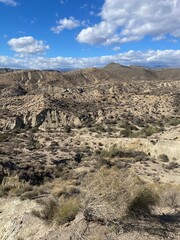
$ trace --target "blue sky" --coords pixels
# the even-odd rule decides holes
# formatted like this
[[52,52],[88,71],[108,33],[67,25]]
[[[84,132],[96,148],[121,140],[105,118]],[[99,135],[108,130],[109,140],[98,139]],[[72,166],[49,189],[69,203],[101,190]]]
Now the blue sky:
[[52,0],[0,0],[0,67],[25,68],[77,68],[86,67],[103,66],[111,62],[116,62],[126,65],[137,65],[152,66],[159,65],[173,67],[180,67],[180,20],[179,16],[180,10],[180,0],[131,0],[127,1],[121,0]]

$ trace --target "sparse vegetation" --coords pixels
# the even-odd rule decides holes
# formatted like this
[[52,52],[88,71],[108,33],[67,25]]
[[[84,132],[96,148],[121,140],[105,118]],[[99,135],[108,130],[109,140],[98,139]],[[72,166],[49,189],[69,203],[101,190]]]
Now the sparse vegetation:
[[159,154],[159,159],[163,162],[168,162],[169,160],[168,156],[165,154],[161,154],[160,156]]
[[133,137],[147,137],[153,135],[155,133],[156,133],[160,132],[164,130],[163,128],[160,128],[149,125],[146,126],[141,129],[141,130],[136,132],[131,135]]
[[76,216],[80,209],[80,200],[77,198],[68,198],[70,199],[65,199],[63,203],[61,204],[56,213],[56,215],[55,219],[57,223],[61,225],[65,223],[69,222],[75,219]]
[[[89,184],[87,184],[87,189],[93,189],[93,191],[88,191],[84,198],[84,205],[86,209],[90,206],[93,207],[96,212],[96,210],[103,215],[107,214],[107,217],[114,213],[114,217],[121,217],[125,214],[127,210],[128,202],[132,201],[136,195],[139,191],[145,185],[139,178],[132,174],[131,174],[129,170],[119,170],[115,167],[111,168],[102,167],[95,175],[92,179],[88,180]],[[104,203],[102,207],[101,205],[102,201]]]
[[156,193],[152,191],[152,190],[145,187],[137,193],[135,197],[130,201],[127,207],[127,213],[132,217],[139,217],[143,216],[144,217],[148,217],[152,212],[152,207],[153,207],[158,203],[159,197]]
[[47,222],[47,223],[51,223],[54,220],[56,212],[57,212],[58,208],[58,204],[55,200],[51,199],[48,199],[47,201],[43,203],[43,209],[40,211],[35,210],[31,213],[37,217],[41,218]]
[[100,156],[106,158],[113,158],[117,157],[122,158],[141,157],[141,158],[144,157],[144,159],[147,157],[145,153],[137,151],[131,151],[133,150],[129,151],[125,150],[120,147],[117,146],[117,145],[113,145],[108,149],[103,149],[101,152]]
[[52,223],[54,220],[58,225],[62,225],[75,219],[76,216],[80,209],[80,202],[79,198],[75,197],[71,197],[69,198],[65,198],[60,204],[56,201],[52,199],[51,199],[44,203],[42,204],[44,205],[42,210],[40,211],[35,211],[34,209],[33,214],[37,217],[41,218],[44,220],[48,223]]
[[106,132],[106,129],[104,125],[100,124],[98,124],[94,125],[91,129],[91,131],[96,132]]
[[[180,125],[179,110],[180,103],[179,92],[180,86],[178,81],[170,79],[166,81],[164,77],[158,77],[163,71],[150,70],[137,67],[125,67],[121,66],[116,76],[116,67],[113,63],[113,69],[99,68],[73,71],[68,73],[53,71],[19,71],[15,78],[12,72],[10,78],[0,79],[0,184],[0,195],[2,204],[0,211],[0,238],[3,238],[1,230],[7,229],[4,222],[10,215],[11,219],[7,227],[12,225],[14,239],[22,240],[21,233],[27,238],[58,238],[79,239],[98,240],[119,239],[129,239],[133,237],[145,239],[157,238],[166,239],[177,239],[179,204],[180,200],[179,177],[179,133]],[[26,89],[27,94],[22,96],[12,88],[12,83]],[[33,232],[29,230],[32,223]],[[145,81],[155,79],[159,81]],[[28,215],[31,210],[33,215]]]

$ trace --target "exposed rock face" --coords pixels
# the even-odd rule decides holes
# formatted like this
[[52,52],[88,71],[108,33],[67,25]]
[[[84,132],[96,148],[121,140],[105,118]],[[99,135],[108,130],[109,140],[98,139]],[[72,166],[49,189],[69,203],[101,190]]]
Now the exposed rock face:
[[[55,129],[68,125],[75,127],[80,127],[89,125],[93,123],[102,124],[112,118],[116,120],[122,116],[130,114],[134,117],[143,118],[144,111],[149,118],[161,119],[163,117],[179,116],[177,106],[173,103],[178,100],[176,94],[180,89],[179,69],[157,70],[153,70],[140,67],[127,67],[116,64],[110,64],[102,69],[95,68],[79,70],[63,73],[56,71],[42,71],[32,70],[5,72],[0,75],[0,95],[1,99],[0,106],[0,127],[2,130],[18,128],[31,127]],[[101,112],[100,116],[97,112]]]
[[0,199],[0,239],[5,240],[14,240],[19,238],[30,240],[62,240],[60,239],[67,240],[71,239],[78,240],[81,235],[86,228],[86,224],[83,218],[82,214],[77,215],[75,221],[70,224],[66,226],[48,225],[42,220],[36,217],[32,213],[32,211],[40,209],[40,206],[34,201],[26,200],[22,202],[18,199]]

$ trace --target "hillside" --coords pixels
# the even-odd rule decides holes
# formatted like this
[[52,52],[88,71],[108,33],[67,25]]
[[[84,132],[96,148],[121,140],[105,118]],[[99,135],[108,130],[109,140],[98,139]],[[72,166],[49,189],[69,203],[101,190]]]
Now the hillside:
[[0,239],[5,240],[63,240],[120,240],[124,239],[135,240],[144,240],[180,239],[179,231],[180,213],[180,90],[180,69],[151,69],[135,66],[123,66],[115,63],[111,63],[103,68],[96,68],[82,69],[66,72],[43,70],[19,70],[1,69],[0,74],[0,200]]

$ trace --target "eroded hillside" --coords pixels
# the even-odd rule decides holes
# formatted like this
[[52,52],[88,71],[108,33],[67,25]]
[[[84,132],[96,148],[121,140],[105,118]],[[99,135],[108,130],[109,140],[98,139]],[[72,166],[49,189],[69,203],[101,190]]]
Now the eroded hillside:
[[127,67],[112,63],[101,69],[95,68],[78,70],[69,72],[29,70],[18,70],[2,69],[0,76],[0,196],[0,238],[4,240],[23,240],[50,239],[78,240],[85,239],[92,240],[143,239],[179,239],[180,187],[180,104],[179,96],[180,86],[180,69],[159,69],[155,70],[132,66]]

